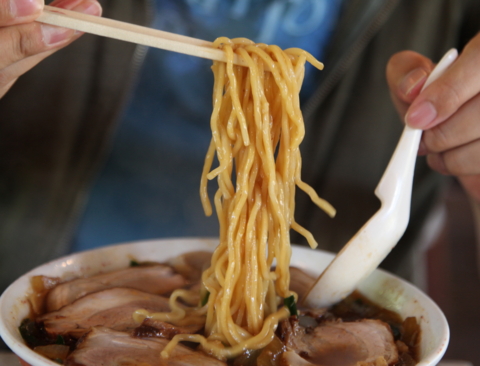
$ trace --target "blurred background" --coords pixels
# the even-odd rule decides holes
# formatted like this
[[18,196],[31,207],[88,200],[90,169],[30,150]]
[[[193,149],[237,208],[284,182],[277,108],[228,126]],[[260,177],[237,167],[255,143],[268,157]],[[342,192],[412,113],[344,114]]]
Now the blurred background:
[[471,206],[460,185],[453,180],[445,193],[446,222],[439,236],[426,254],[427,282],[426,291],[440,307],[444,312],[449,322],[451,334],[450,344],[444,359],[469,361],[473,365],[480,365],[480,251],[475,234]]

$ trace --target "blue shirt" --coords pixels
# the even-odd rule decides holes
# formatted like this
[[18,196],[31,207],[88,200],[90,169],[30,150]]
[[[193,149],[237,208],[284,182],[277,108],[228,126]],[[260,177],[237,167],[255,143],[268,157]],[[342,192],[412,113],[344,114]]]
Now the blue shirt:
[[[215,214],[208,218],[204,215],[199,196],[199,185],[203,162],[211,137],[209,122],[212,107],[211,96],[213,85],[210,61],[157,49],[149,49],[143,64],[136,87],[118,129],[109,159],[94,185],[73,246],[75,251],[121,242],[153,238],[187,236],[218,236],[218,224]],[[342,0],[156,0],[156,15],[151,27],[212,41],[220,36],[249,38],[255,41],[278,45],[282,48],[297,47],[307,50],[320,60],[337,20]],[[308,98],[315,86],[316,70],[308,67],[301,98]],[[216,190],[216,182],[210,182],[210,194]]]

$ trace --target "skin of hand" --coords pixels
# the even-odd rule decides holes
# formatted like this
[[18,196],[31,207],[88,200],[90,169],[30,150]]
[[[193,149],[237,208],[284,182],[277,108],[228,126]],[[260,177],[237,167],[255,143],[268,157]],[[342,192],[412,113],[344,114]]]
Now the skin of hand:
[[424,130],[419,150],[419,155],[426,155],[429,166],[442,174],[456,176],[472,199],[478,204],[480,203],[480,44],[480,32],[465,47],[453,65],[440,77],[420,93],[421,89],[434,66],[433,62],[418,53],[410,51],[399,52],[390,58],[386,71],[387,80],[393,101],[400,115],[410,127]]
[[[42,24],[34,21],[41,13],[44,5],[44,0],[0,0],[0,98],[2,98],[20,76],[29,70],[41,61],[58,50],[80,37],[82,33],[69,29]],[[93,15],[101,15],[102,10],[100,4],[95,0],[56,0],[49,5]]]

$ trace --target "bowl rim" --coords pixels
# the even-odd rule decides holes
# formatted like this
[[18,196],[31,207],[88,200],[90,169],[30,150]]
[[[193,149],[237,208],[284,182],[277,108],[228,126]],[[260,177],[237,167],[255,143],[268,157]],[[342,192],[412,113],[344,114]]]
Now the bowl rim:
[[[101,258],[102,254],[117,254],[125,259],[117,262],[114,257],[103,267],[91,267],[95,269],[76,268],[76,271],[91,271],[88,275],[92,274],[124,267],[132,258],[126,253],[141,248],[145,250],[152,247],[154,252],[159,252],[159,247],[169,246],[168,255],[162,254],[161,261],[192,250],[206,250],[213,251],[217,245],[219,238],[186,237],[188,238],[171,238],[136,241],[110,245],[90,250],[70,254],[53,260],[34,268],[20,277],[9,286],[0,297],[0,335],[9,348],[26,362],[36,366],[58,366],[58,364],[43,357],[33,351],[21,339],[18,329],[19,321],[18,321],[13,335],[9,319],[4,319],[4,314],[10,314],[14,310],[10,304],[20,304],[25,307],[31,276],[40,274],[48,268],[53,268],[68,276],[72,274],[66,270],[72,269],[73,263],[80,258]],[[447,348],[450,336],[450,332],[445,315],[434,301],[419,289],[398,276],[377,268],[373,275],[363,281],[359,286],[360,291],[378,287],[380,283],[398,283],[409,294],[415,294],[419,303],[427,306],[426,312],[434,315],[433,319],[440,325],[439,330],[442,334],[438,349],[434,350],[421,359],[417,366],[432,366],[437,364],[441,359]],[[313,252],[309,247],[292,245],[292,264],[307,271],[319,273],[333,259],[334,254],[326,251],[317,249]],[[318,257],[317,267],[312,269],[312,257]],[[19,286],[24,289],[21,296],[14,294]],[[388,284],[385,293],[379,293],[379,296],[388,296]],[[388,308],[389,305],[381,304]]]

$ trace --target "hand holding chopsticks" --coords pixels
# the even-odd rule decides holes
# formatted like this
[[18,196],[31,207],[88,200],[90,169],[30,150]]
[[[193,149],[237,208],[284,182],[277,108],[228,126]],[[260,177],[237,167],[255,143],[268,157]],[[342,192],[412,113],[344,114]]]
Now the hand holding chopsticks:
[[[72,29],[84,32],[153,47],[198,57],[220,61],[226,61],[224,53],[221,50],[214,48],[211,42],[145,27],[110,19],[85,14],[50,6],[45,6],[43,12],[36,20],[43,23]],[[235,57],[234,64],[245,65],[242,59]]]

